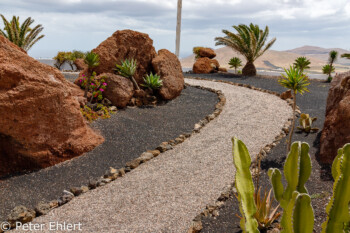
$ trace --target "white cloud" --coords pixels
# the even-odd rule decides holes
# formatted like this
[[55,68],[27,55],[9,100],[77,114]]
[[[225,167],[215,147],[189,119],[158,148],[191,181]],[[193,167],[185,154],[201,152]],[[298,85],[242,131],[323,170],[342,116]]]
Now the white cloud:
[[[270,29],[270,37],[278,37],[273,49],[288,49],[300,45],[313,44],[325,47],[349,47],[347,39],[350,35],[350,3],[346,0],[249,0],[183,0],[181,52],[182,56],[189,54],[193,46],[200,45],[214,47],[214,37],[222,35],[221,30],[226,29],[233,30],[230,26],[242,23],[247,24],[251,22],[258,24],[262,27],[268,25]],[[88,50],[95,47],[116,30],[129,28],[147,33],[151,36],[157,49],[164,48],[174,51],[176,19],[177,0],[42,0],[0,0],[1,13],[8,17],[18,15],[22,20],[30,16],[35,19],[35,24],[43,24],[46,37],[36,45],[30,52],[33,56],[52,56],[59,50],[68,50],[75,49]]]

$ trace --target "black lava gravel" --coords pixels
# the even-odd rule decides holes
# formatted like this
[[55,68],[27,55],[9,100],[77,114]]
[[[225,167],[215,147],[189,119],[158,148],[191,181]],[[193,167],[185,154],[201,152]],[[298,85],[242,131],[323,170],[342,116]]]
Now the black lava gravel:
[[27,174],[0,180],[0,220],[5,218],[12,208],[18,205],[24,205],[31,208],[41,201],[49,201],[54,200],[61,196],[63,190],[76,186],[86,185],[90,178],[97,178],[103,175],[109,167],[119,168],[123,167],[125,163],[139,157],[141,153],[147,150],[155,149],[161,142],[174,139],[181,134],[191,132],[195,124],[215,110],[215,105],[218,101],[217,95],[211,92],[192,87],[187,87],[178,98],[163,105],[152,108],[129,108],[119,111],[109,119],[95,121],[91,126],[100,131],[105,138],[105,142],[92,151],[81,156],[49,168]]
[[[325,219],[325,205],[327,204],[329,195],[332,193],[332,181],[321,179],[321,167],[316,158],[315,155],[319,148],[319,140],[325,117],[326,100],[328,95],[329,83],[315,80],[311,80],[308,88],[310,92],[303,95],[298,94],[297,99],[297,104],[300,108],[302,113],[308,113],[312,117],[318,118],[314,125],[321,130],[317,133],[307,135],[296,130],[293,136],[293,141],[302,141],[307,142],[310,146],[310,154],[313,166],[312,173],[306,185],[310,194],[313,196],[312,203],[315,214],[315,229],[317,233],[321,231],[320,225]],[[219,216],[215,218],[209,217],[203,220],[203,232],[240,232],[239,220],[234,214],[240,214],[238,204],[236,198],[230,198],[219,211]],[[276,78],[248,77],[237,76],[230,74],[223,74],[219,73],[217,74],[200,75],[196,74],[185,74],[186,77],[196,77],[229,81],[237,83],[249,84],[253,86],[281,93],[287,90],[279,85]],[[262,162],[262,166],[263,170],[261,180],[262,189],[270,189],[271,188],[266,171],[271,167],[277,167],[283,170],[283,165],[286,155],[286,138],[284,138],[271,152]],[[299,124],[297,119],[296,126]]]

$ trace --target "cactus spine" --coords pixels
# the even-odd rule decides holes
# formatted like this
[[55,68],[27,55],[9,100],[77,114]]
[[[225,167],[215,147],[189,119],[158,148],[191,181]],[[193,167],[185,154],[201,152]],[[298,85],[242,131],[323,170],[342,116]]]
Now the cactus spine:
[[322,225],[322,233],[343,233],[348,225],[350,221],[349,205],[350,199],[350,142],[342,148],[338,150],[338,155],[334,160],[332,166],[332,175],[334,179],[333,191],[333,195],[331,199],[326,208],[327,215],[327,219]]
[[293,232],[292,219],[292,214],[294,203],[290,203],[293,199],[293,192],[296,191],[302,194],[307,192],[305,184],[309,177],[311,173],[311,159],[309,155],[309,146],[307,143],[295,142],[291,145],[291,150],[288,155],[284,167],[284,175],[287,182],[287,186],[285,190],[281,181],[282,176],[280,170],[276,168],[270,168],[268,172],[269,177],[271,181],[273,187],[276,200],[279,202],[284,211],[282,216],[281,225],[284,227],[283,232]]
[[259,233],[258,224],[254,216],[256,212],[256,206],[254,200],[254,186],[250,170],[251,158],[247,149],[243,142],[236,138],[232,138],[233,146],[233,162],[236,169],[235,181],[235,185],[237,190],[239,203],[240,203],[240,211],[243,217],[242,217],[240,222],[240,226],[243,232],[254,233]]

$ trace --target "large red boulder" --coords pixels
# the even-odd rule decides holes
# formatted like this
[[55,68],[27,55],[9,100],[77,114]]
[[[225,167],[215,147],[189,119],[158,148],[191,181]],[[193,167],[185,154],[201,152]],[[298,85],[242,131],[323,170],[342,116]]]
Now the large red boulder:
[[184,87],[184,78],[180,62],[176,55],[172,53],[165,49],[163,49],[158,51],[158,55],[152,60],[153,69],[160,76],[163,83],[162,87],[160,88],[159,93],[164,100],[170,100],[175,98],[180,95]]
[[217,72],[219,68],[219,64],[217,60],[215,59],[210,59],[207,57],[202,57],[197,59],[193,66],[193,71],[194,73],[203,74],[207,74],[215,72]]
[[106,81],[107,85],[106,89],[103,93],[103,96],[112,102],[113,105],[118,107],[121,108],[125,108],[133,96],[134,92],[134,87],[132,82],[128,78],[118,75],[110,73],[102,73],[104,74],[100,74],[97,78],[106,77]]
[[104,73],[115,73],[116,64],[120,65],[122,60],[129,59],[137,59],[137,69],[134,78],[138,83],[142,83],[144,76],[152,71],[152,59],[156,56],[156,52],[153,46],[153,41],[147,34],[134,31],[130,30],[117,30],[112,36],[108,38],[104,41],[96,48],[92,51],[99,55],[100,59],[100,65],[94,69],[97,75]]
[[319,158],[321,163],[327,164],[331,164],[333,160],[337,154],[337,150],[342,147],[347,143],[350,143],[350,72],[338,75],[332,80],[327,100],[326,118],[320,141],[320,149]]
[[214,58],[216,55],[215,51],[213,49],[207,48],[202,47],[202,48],[199,49],[199,56],[202,57],[208,57],[210,59]]
[[57,69],[41,63],[30,57],[25,53],[2,36],[0,36],[0,126],[0,176],[11,173],[47,167],[79,155],[91,150],[98,145],[103,142],[103,137],[94,132],[86,123],[80,111],[80,103],[83,93],[78,87],[67,81]]
[[84,59],[79,58],[74,61],[74,65],[76,66],[77,70],[83,70],[87,68],[87,66],[84,61]]

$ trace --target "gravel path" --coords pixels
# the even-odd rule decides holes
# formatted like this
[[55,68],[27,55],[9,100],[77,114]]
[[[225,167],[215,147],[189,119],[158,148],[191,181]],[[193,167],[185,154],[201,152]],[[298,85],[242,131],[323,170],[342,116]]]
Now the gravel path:
[[218,117],[202,128],[200,133],[194,135],[181,144],[133,170],[125,176],[107,185],[91,191],[74,199],[66,205],[52,211],[47,215],[35,219],[34,223],[41,223],[46,224],[51,221],[71,223],[82,223],[82,232],[186,232],[193,218],[209,203],[213,202],[220,194],[224,187],[231,183],[234,170],[232,163],[230,137],[235,136],[244,141],[252,155],[256,154],[262,146],[271,142],[280,133],[280,129],[291,115],[291,108],[283,101],[275,96],[244,88],[216,82],[193,80],[185,80],[190,84],[207,86],[212,88],[222,90],[227,100],[223,111]]
[[[307,113],[313,117],[317,117],[317,121],[312,126],[317,127],[321,130],[317,133],[309,134],[299,133],[297,129],[293,135],[293,141],[300,141],[307,142],[310,146],[310,153],[313,169],[310,177],[306,185],[308,192],[312,195],[320,196],[312,199],[312,205],[316,216],[314,228],[315,232],[321,232],[321,223],[326,219],[325,211],[325,207],[329,200],[331,194],[333,182],[320,178],[320,173],[322,169],[315,156],[316,153],[319,148],[321,131],[323,127],[325,116],[326,101],[330,84],[320,81],[314,80],[310,80],[309,91],[303,95],[297,95],[297,104],[303,113]],[[241,232],[239,225],[239,220],[235,214],[240,214],[237,199],[233,195],[219,211],[219,216],[215,217],[203,218],[203,228],[202,232],[209,233],[215,232],[236,233]],[[185,74],[188,76],[219,80],[223,80],[238,83],[249,84],[253,86],[281,93],[287,90],[279,85],[276,78],[269,78],[251,77],[237,76],[230,74],[217,73],[208,75],[202,74]],[[270,182],[267,175],[267,170],[271,167],[276,167],[282,170],[286,155],[286,137],[275,147],[274,147],[266,158],[262,160],[262,167],[263,171],[260,179],[260,183],[263,188],[267,190],[271,188]],[[298,119],[295,126],[299,126]]]

